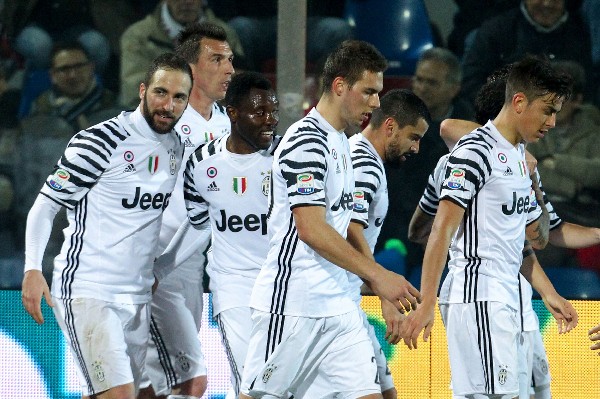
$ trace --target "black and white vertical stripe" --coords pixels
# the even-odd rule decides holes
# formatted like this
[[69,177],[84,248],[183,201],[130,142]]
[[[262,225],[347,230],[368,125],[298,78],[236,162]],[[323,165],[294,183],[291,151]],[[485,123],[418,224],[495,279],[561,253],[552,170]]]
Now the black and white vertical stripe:
[[494,360],[493,359],[493,348],[490,327],[489,302],[484,301],[474,303],[478,336],[478,344],[480,352],[485,381],[485,389],[487,394],[495,394]]
[[65,323],[67,332],[76,360],[79,364],[88,389],[89,394],[90,396],[95,394],[90,374],[86,364],[81,350],[81,346],[79,340],[75,327],[74,316],[72,306],[72,299],[62,299],[65,311]]
[[155,319],[151,316],[150,325],[150,336],[156,348],[160,364],[165,376],[168,386],[173,387],[179,383],[176,371],[173,365],[164,340],[160,332],[158,324]]

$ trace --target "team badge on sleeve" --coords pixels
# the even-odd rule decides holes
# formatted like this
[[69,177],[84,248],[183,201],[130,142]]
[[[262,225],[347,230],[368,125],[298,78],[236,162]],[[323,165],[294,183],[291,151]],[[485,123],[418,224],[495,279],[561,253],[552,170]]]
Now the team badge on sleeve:
[[242,195],[246,192],[247,188],[247,177],[233,177],[233,190],[236,194],[241,196]]
[[363,191],[355,191],[353,194],[353,206],[355,211],[361,211],[365,209],[365,196]]
[[456,168],[451,170],[449,177],[444,181],[444,185],[450,189],[459,189],[464,187],[465,183],[465,170]]
[[61,190],[66,183],[70,178],[70,174],[66,170],[60,169],[58,169],[50,178],[48,182],[48,183],[53,189],[57,190]]
[[313,175],[314,174],[308,173],[297,174],[297,192],[300,194],[312,194],[315,190],[315,183]]

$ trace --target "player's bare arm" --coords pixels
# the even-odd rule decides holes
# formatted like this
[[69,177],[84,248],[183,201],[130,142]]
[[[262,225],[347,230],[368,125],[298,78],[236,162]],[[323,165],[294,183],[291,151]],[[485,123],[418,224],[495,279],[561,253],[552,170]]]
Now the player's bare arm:
[[557,321],[559,334],[565,333],[570,331],[577,326],[578,320],[578,314],[570,302],[558,294],[537,260],[535,254],[530,245],[526,242],[523,254],[524,259],[520,270],[523,275],[539,293],[546,307]]
[[421,297],[419,291],[414,287],[402,276],[387,270],[373,260],[366,257],[349,243],[332,227],[326,221],[326,208],[319,206],[305,206],[301,207],[295,207],[292,211],[299,239],[309,246],[325,259],[357,275],[368,282],[374,293],[389,300],[400,310],[416,309]]
[[540,217],[526,228],[526,235],[533,248],[538,249],[543,249],[547,245],[549,238],[549,232],[550,216],[543,199],[543,193],[539,186],[539,182],[535,173],[531,173],[532,187],[534,191],[538,205],[542,212]]
[[589,227],[567,222],[562,222],[558,227],[550,231],[549,236],[549,243],[555,246],[574,249],[587,247],[600,244],[600,229],[595,227]]
[[451,240],[464,216],[464,209],[451,201],[442,199],[439,204],[439,208],[434,221],[424,257],[421,282],[422,302],[417,310],[410,313],[403,324],[402,338],[409,349],[416,349],[419,335],[423,331],[423,340],[427,341],[434,323],[434,310],[437,300],[437,294],[441,277],[445,264]]
[[424,245],[427,243],[431,230],[434,218],[434,217],[426,213],[418,206],[417,206],[409,224],[408,233],[408,239],[413,242]]
[[459,119],[446,119],[441,122],[440,129],[440,135],[449,149],[452,149],[455,145],[461,138],[475,129],[476,129],[482,126],[477,123],[472,121],[463,120]]

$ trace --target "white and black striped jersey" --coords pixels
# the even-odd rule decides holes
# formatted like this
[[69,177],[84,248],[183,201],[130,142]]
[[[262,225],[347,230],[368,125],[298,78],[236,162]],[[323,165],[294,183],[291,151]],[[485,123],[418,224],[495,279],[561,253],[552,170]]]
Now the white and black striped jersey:
[[351,290],[346,271],[323,258],[299,239],[292,212],[293,208],[303,206],[321,206],[326,208],[326,222],[345,238],[352,215],[354,180],[348,141],[343,131],[336,130],[313,108],[306,117],[295,123],[288,129],[274,155],[271,184],[269,223],[270,246],[267,258],[256,281],[252,295],[251,307],[276,314],[310,317],[323,317],[341,314],[356,310],[356,306],[351,297]]
[[[450,153],[441,157],[436,166],[429,177],[428,183],[419,203],[419,207],[426,213],[434,217],[437,212],[439,198],[447,162]],[[531,284],[521,275],[519,275],[520,279],[521,316],[524,331],[531,331],[539,329],[539,322],[531,303],[532,291]],[[537,176],[540,188],[542,190],[545,204],[550,216],[550,229],[558,227],[562,221],[559,216],[555,212],[551,203],[547,201],[547,196],[543,191],[541,179],[537,168],[535,172]],[[532,194],[531,202],[535,201],[535,196]]]
[[[201,115],[189,104],[175,128],[185,148],[184,157],[184,163],[188,160],[191,154],[200,146],[230,132],[230,121],[223,107],[215,103],[213,106],[211,118],[207,120]],[[187,218],[183,192],[183,176],[184,168],[181,168],[170,202],[170,205],[164,213],[160,234],[159,246],[157,253],[160,254],[166,247],[179,227]],[[188,269],[180,267],[173,272],[178,273]],[[203,265],[197,265],[198,269]]]
[[124,112],[114,118],[79,132],[71,139],[63,155],[42,188],[41,193],[67,208],[69,226],[64,230],[65,240],[61,252],[55,260],[52,289],[52,295],[61,298],[95,298],[111,302],[132,303],[145,303],[151,299],[151,288],[154,281],[152,266],[163,212],[167,206],[182,162],[183,147],[176,133],[158,134],[151,129],[139,110]]
[[[355,190],[353,194],[353,201],[354,205],[352,220],[365,226],[364,235],[373,254],[374,249],[387,213],[389,204],[387,183],[383,161],[371,143],[359,132],[349,139],[355,182]],[[361,301],[360,288],[364,281],[352,273],[348,272],[350,282],[356,289],[354,298],[357,303]]]
[[525,160],[523,145],[514,146],[505,139],[490,121],[484,127],[477,129],[460,140],[451,153],[446,166],[439,200],[449,200],[465,209],[465,214],[453,240],[450,250],[449,272],[440,291],[440,303],[466,303],[476,301],[498,301],[519,309],[518,277],[521,264],[526,225],[539,218],[541,211],[532,197],[531,181]]
[[212,250],[209,254],[209,261],[207,271],[210,277],[210,287],[213,294],[214,315],[230,308],[248,306],[254,282],[267,255],[269,244],[267,229],[268,198],[273,160],[273,152],[281,138],[277,135],[270,149],[249,154],[235,154],[228,151],[226,145],[229,134],[198,148],[186,163],[184,180],[185,200],[190,223],[197,225],[210,221],[212,233]]

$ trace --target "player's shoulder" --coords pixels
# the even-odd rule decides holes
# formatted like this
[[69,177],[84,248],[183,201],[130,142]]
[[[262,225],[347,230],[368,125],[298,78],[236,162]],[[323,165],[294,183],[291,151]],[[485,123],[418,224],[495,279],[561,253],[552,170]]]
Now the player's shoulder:
[[194,162],[198,164],[206,161],[213,160],[221,155],[225,147],[229,133],[216,139],[210,141],[199,146],[193,153],[190,159],[193,159]]

